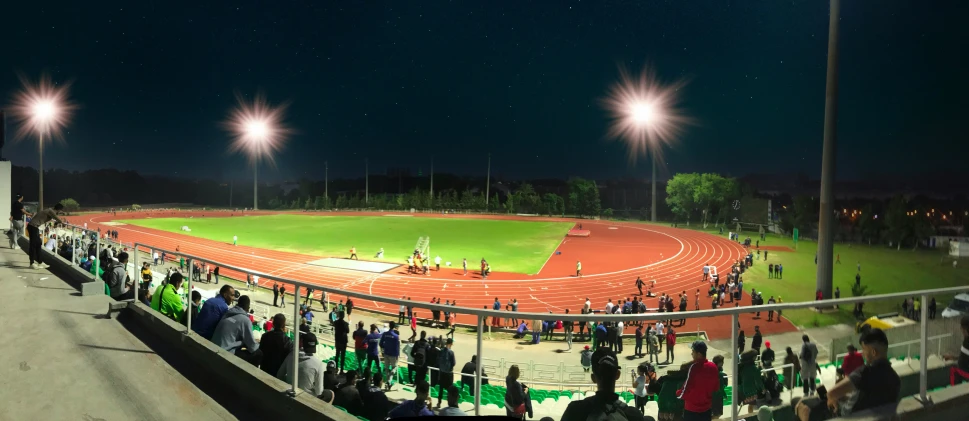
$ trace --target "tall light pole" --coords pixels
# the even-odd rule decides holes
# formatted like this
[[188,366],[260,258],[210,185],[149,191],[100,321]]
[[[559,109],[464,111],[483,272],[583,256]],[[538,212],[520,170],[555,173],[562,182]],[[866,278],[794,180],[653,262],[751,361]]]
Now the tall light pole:
[[369,205],[369,159],[365,157],[365,203]]
[[829,33],[825,112],[823,140],[819,228],[817,269],[816,278],[816,288],[821,291],[824,298],[831,298],[833,281],[833,250],[834,224],[836,219],[834,205],[834,189],[837,129],[838,69],[839,50],[838,46],[839,34],[840,0],[830,0]]
[[329,204],[328,187],[328,161],[324,161],[325,171],[325,194],[324,196],[328,205]]
[[431,158],[430,169],[430,198],[433,208],[434,192],[434,160],[432,156]]
[[251,101],[245,100],[242,95],[237,94],[238,107],[232,110],[226,126],[234,138],[229,150],[242,151],[247,154],[253,166],[254,183],[253,187],[254,195],[253,210],[258,210],[258,165],[263,160],[267,160],[270,164],[274,164],[274,153],[281,150],[285,137],[291,132],[282,123],[284,113],[286,105],[271,107],[260,94]]
[[611,112],[612,121],[608,135],[621,140],[627,144],[630,154],[630,159],[634,161],[639,155],[648,154],[652,162],[651,193],[651,221],[655,222],[657,210],[656,189],[656,166],[662,155],[662,147],[675,141],[682,132],[684,126],[692,121],[677,108],[678,100],[677,92],[686,85],[683,80],[667,85],[660,84],[653,73],[646,68],[638,78],[634,78],[624,69],[620,67],[620,81],[612,86],[607,97],[602,100],[603,106]]
[[37,83],[33,83],[25,78],[20,78],[24,89],[16,97],[14,103],[14,116],[21,123],[18,133],[18,137],[25,138],[32,134],[38,135],[39,182],[38,189],[38,210],[44,209],[44,167],[43,162],[44,142],[60,136],[63,128],[68,123],[72,110],[76,107],[67,101],[69,85],[56,86],[49,77],[43,76]]

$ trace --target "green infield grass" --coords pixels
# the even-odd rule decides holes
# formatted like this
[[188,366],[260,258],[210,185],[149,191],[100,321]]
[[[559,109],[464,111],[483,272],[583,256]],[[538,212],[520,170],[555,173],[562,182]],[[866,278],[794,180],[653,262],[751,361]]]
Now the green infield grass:
[[[444,263],[450,261],[453,267],[460,267],[462,258],[468,258],[470,268],[478,268],[481,257],[487,259],[493,271],[532,274],[537,273],[557,247],[573,224],[568,222],[544,222],[448,218],[369,216],[351,217],[345,216],[271,215],[222,218],[156,218],[119,221],[124,223],[229,243],[238,235],[240,245],[319,256],[336,257],[348,257],[350,247],[356,247],[359,259],[372,260],[380,247],[385,250],[384,260],[403,262],[413,251],[419,237],[430,236],[430,260],[439,255]],[[192,232],[181,232],[181,226],[188,226]]]
[[[869,288],[866,295],[886,294],[898,292],[959,286],[964,286],[969,278],[969,262],[964,261],[953,267],[953,259],[942,249],[921,249],[904,248],[900,250],[882,245],[835,243],[834,256],[840,255],[841,264],[835,263],[833,273],[834,287],[840,287],[842,298],[852,297],[852,288],[860,264],[861,283]],[[755,255],[754,266],[748,269],[743,276],[745,293],[754,288],[761,291],[766,302],[770,296],[783,297],[784,303],[813,301],[816,290],[816,267],[814,260],[817,250],[817,242],[800,240],[795,251],[769,251],[767,263],[756,259],[756,249],[752,246]],[[811,309],[787,310],[783,315],[798,327],[820,327],[844,323],[854,324],[856,320],[850,307],[818,313]],[[875,315],[901,311],[901,300],[891,302],[883,301],[866,303],[864,309],[866,318]],[[795,247],[791,237],[768,234],[765,241],[760,242],[761,246]],[[783,279],[773,279],[768,277],[768,264],[783,264]],[[938,314],[949,304],[953,295],[937,296]],[[698,223],[689,227],[682,225],[678,227],[720,235],[716,229],[701,230]],[[748,236],[755,242],[760,236],[755,232],[744,232],[741,238]],[[669,226],[669,222],[659,224]]]

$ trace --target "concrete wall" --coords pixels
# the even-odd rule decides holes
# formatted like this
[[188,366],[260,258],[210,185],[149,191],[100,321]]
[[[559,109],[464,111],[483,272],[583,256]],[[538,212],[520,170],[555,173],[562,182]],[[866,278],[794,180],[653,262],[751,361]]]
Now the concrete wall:
[[10,221],[6,218],[9,216],[11,203],[13,199],[11,185],[11,171],[12,165],[10,161],[0,161],[0,217],[0,229],[4,230],[8,230],[10,226]]
[[278,419],[297,420],[316,420],[357,421],[356,417],[340,410],[307,393],[301,393],[294,398],[286,395],[291,386],[283,382],[214,345],[209,341],[193,333],[186,336],[184,326],[176,323],[140,303],[131,303],[124,312],[148,333],[157,337],[175,350],[179,357],[191,360],[207,371],[206,376],[217,379],[240,398],[251,403],[256,402],[278,414]]

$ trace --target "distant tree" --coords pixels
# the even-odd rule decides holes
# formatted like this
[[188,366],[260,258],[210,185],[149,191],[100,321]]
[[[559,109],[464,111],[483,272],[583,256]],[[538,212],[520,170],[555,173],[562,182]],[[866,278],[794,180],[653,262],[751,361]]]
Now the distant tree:
[[142,209],[141,205],[137,204],[133,204],[131,207],[133,211],[134,210],[137,211]]
[[303,209],[308,210],[309,210],[313,209],[313,205],[314,203],[312,199],[312,197],[307,197],[304,204]]
[[518,212],[527,213],[536,213],[540,212],[540,208],[541,198],[535,191],[532,185],[528,183],[522,183],[514,194]]
[[594,180],[588,180],[578,177],[574,177],[568,180],[569,194],[569,204],[570,210],[580,216],[599,216],[601,212],[601,202],[598,188]]
[[75,199],[71,198],[66,198],[58,202],[64,207],[64,211],[70,214],[70,213],[78,211],[80,207],[78,203]]
[[910,217],[908,214],[908,204],[904,197],[900,195],[896,195],[890,202],[885,217],[885,222],[887,229],[889,238],[895,243],[897,250],[900,250],[901,244],[904,240],[908,238],[910,234]]
[[554,193],[546,193],[542,198],[543,213],[549,216],[561,215],[563,210],[559,207],[563,199],[558,195]]
[[346,195],[342,194],[337,197],[336,201],[335,206],[338,209],[343,209],[347,208],[349,203],[347,198]]
[[606,208],[602,213],[603,217],[607,218],[608,219],[612,218],[613,214],[614,213],[612,208]]
[[700,175],[696,173],[680,173],[675,175],[672,179],[668,181],[666,189],[667,196],[666,201],[671,210],[676,216],[682,218],[689,225],[690,215],[696,206],[695,197],[696,188],[700,182]]
[[322,196],[316,196],[314,202],[314,209],[318,210],[323,209],[324,209],[324,197]]
[[724,177],[714,173],[705,173],[700,175],[693,185],[693,202],[702,210],[702,224],[703,228],[707,228],[708,217],[712,216],[722,208],[725,208],[726,201],[728,197],[735,189],[735,180]]

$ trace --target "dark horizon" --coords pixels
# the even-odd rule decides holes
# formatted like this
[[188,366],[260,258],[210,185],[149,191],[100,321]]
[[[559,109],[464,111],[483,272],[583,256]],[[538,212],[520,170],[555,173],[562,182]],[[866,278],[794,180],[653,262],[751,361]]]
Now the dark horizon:
[[[804,174],[816,179],[820,172],[828,3],[801,0],[736,4],[711,1],[696,3],[654,4],[579,1],[470,4],[296,4],[280,6],[177,3],[16,3],[6,9],[14,19],[0,33],[19,42],[5,46],[10,70],[0,74],[0,106],[5,108],[19,89],[18,72],[35,79],[47,70],[57,82],[74,81],[70,98],[80,106],[61,141],[45,148],[46,167],[76,170],[110,167],[150,174],[222,179],[251,179],[251,168],[242,156],[226,152],[230,136],[219,126],[234,105],[234,92],[252,95],[261,91],[274,103],[291,102],[287,120],[296,132],[277,158],[277,168],[260,167],[261,180],[323,179],[322,161],[329,161],[331,178],[363,176],[365,157],[374,171],[398,166],[428,172],[433,155],[436,171],[467,175],[484,174],[489,151],[494,158],[492,173],[513,179],[649,177],[649,163],[642,157],[632,165],[623,144],[606,139],[608,115],[599,103],[618,76],[617,63],[637,72],[648,62],[663,81],[690,80],[681,93],[682,107],[699,123],[688,128],[676,144],[665,149],[660,179],[679,172],[715,172],[740,177],[752,174]],[[967,66],[956,58],[969,31],[961,22],[969,15],[969,3],[951,0],[922,4],[893,0],[876,3],[849,3],[842,5],[838,181],[881,178],[880,174],[930,175],[942,168],[963,168],[962,157],[969,155],[969,86],[962,81]],[[15,129],[8,115],[8,141],[2,155],[18,165],[37,166],[36,140],[10,141]]]

